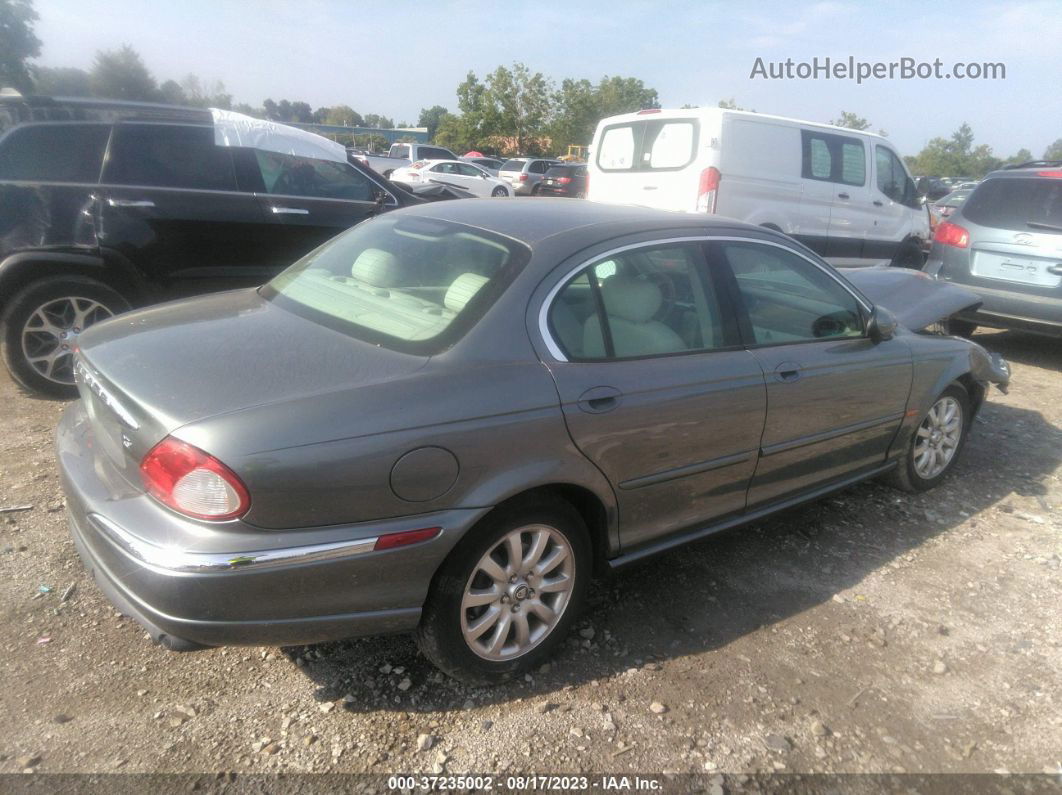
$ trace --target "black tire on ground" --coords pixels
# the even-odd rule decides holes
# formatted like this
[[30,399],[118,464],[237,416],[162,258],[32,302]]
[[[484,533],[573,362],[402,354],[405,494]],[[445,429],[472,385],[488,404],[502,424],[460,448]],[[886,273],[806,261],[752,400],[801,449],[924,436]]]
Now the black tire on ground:
[[541,188],[541,184],[537,184],[532,187],[531,192],[531,196],[536,196],[540,194]]
[[[415,637],[420,649],[437,667],[458,680],[475,685],[495,684],[520,676],[542,664],[565,638],[583,606],[592,573],[593,564],[589,533],[579,513],[566,501],[546,496],[515,501],[491,514],[470,531],[450,554],[434,577]],[[513,530],[530,525],[544,525],[560,533],[571,548],[574,560],[574,584],[560,618],[546,636],[524,654],[501,661],[488,660],[476,654],[465,641],[461,626],[461,606],[466,586],[481,559]]]
[[106,312],[95,311],[87,320],[86,327],[110,314],[116,314],[130,309],[129,304],[121,294],[97,280],[75,275],[66,275],[47,278],[30,283],[6,302],[0,321],[0,352],[9,371],[16,382],[26,390],[58,398],[76,398],[77,391],[69,374],[68,360],[55,366],[55,378],[49,378],[30,363],[23,346],[23,331],[38,310],[52,302],[64,299],[86,299],[101,305]]
[[925,258],[921,247],[915,240],[907,240],[900,245],[890,263],[891,267],[898,267],[919,270],[924,266]]
[[956,318],[949,318],[944,324],[948,334],[970,339],[973,335],[977,328],[977,324],[973,322]]
[[493,189],[491,193],[492,197],[508,197],[509,193],[504,187],[498,186]]
[[960,439],[953,455],[943,470],[933,477],[925,478],[918,473],[915,466],[915,448],[919,439],[918,430],[926,420],[926,414],[920,418],[915,432],[911,434],[902,458],[895,469],[891,470],[884,478],[888,484],[903,491],[914,493],[926,491],[933,488],[949,474],[962,452],[967,438],[971,422],[971,406],[968,392],[960,385],[954,384],[945,389],[934,401],[933,405],[947,397],[954,397],[961,408],[962,415]]

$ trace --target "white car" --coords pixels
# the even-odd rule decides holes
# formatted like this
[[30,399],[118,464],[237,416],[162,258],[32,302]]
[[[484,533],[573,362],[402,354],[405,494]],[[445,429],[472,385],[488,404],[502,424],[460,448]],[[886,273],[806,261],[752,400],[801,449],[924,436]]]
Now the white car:
[[601,120],[596,131],[589,166],[588,199],[610,203],[633,204],[694,213],[716,214],[785,232],[840,267],[884,263],[920,269],[924,260],[922,252],[929,239],[929,218],[895,144],[879,135],[810,122],[716,108],[671,110],[652,109]]
[[468,191],[479,197],[509,197],[513,195],[512,188],[506,183],[492,176],[486,171],[478,166],[457,160],[422,160],[414,163],[408,167],[396,169],[390,177],[394,181],[414,185],[433,183],[455,186]]

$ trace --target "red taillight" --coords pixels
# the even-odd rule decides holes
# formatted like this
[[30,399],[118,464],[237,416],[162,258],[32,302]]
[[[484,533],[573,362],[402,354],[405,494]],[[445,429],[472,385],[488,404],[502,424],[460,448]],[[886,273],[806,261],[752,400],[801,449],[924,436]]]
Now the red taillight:
[[374,547],[374,551],[386,550],[426,541],[436,537],[441,531],[440,526],[393,533],[378,537]]
[[140,469],[142,479],[149,494],[167,506],[187,516],[199,519],[228,520],[243,515],[249,508],[250,498],[246,487],[232,471],[216,458],[191,445],[168,436],[150,450],[141,462]]
[[559,177],[556,181],[560,184],[569,184],[573,181],[571,177]]
[[410,168],[415,169],[419,169],[426,165],[426,163],[422,161],[418,161],[416,162],[411,164]]
[[702,170],[699,182],[697,204],[696,208],[698,212],[714,213],[716,209],[718,190],[721,177],[720,171],[713,166]]
[[588,171],[584,178],[584,196],[588,197],[589,193],[590,176]]
[[1037,172],[1037,176],[1043,177],[1054,178],[1062,178],[1062,170],[1049,170],[1045,171],[1041,171]]
[[529,176],[525,173],[521,173],[518,178],[518,180],[522,182],[527,181],[528,177]]
[[954,223],[948,221],[944,221],[938,225],[934,236],[934,240],[943,244],[960,248],[967,248],[969,244],[969,234],[966,229]]

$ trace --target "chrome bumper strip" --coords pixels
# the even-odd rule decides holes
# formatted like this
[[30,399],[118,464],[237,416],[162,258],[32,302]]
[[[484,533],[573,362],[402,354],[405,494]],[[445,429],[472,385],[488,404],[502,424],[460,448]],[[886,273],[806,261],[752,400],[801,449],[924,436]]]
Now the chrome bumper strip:
[[218,553],[187,552],[177,549],[167,548],[139,539],[99,514],[91,513],[89,518],[93,525],[126,555],[151,567],[174,573],[197,573],[204,574],[252,569],[256,571],[293,564],[314,563],[364,554],[372,551],[377,541],[376,537],[306,546],[244,552]]

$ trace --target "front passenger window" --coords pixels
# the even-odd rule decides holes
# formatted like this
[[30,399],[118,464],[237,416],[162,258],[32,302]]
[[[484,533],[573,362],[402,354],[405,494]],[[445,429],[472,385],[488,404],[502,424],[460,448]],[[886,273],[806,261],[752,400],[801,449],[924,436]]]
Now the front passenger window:
[[266,192],[270,194],[359,201],[373,201],[373,183],[347,163],[286,154],[255,149],[255,154]]
[[830,275],[796,253],[774,246],[752,243],[726,242],[717,244],[722,256],[735,277],[750,324],[754,343],[758,345],[770,345],[826,339],[860,337],[865,333],[860,305],[854,296]]

